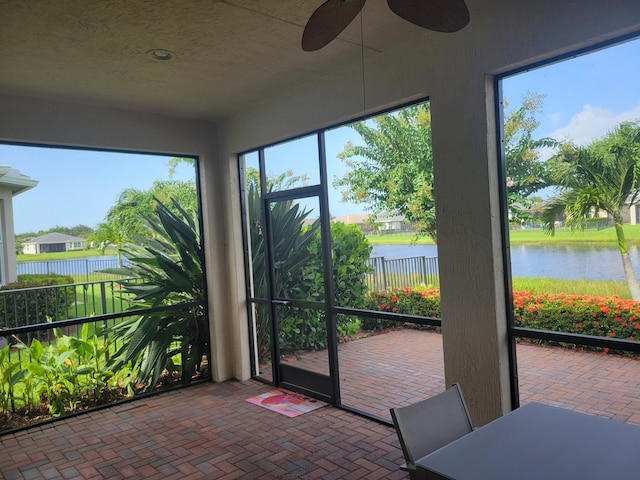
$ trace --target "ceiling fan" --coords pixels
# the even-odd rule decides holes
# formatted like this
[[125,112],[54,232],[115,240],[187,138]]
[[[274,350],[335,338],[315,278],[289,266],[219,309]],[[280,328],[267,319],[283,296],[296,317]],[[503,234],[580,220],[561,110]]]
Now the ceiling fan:
[[[400,17],[418,26],[439,32],[455,32],[463,28],[469,23],[470,17],[469,12],[464,0],[387,0],[389,8]],[[305,27],[302,38],[302,50],[307,51],[313,51],[321,49],[338,36],[351,22],[363,8],[366,0],[327,0],[313,12]]]

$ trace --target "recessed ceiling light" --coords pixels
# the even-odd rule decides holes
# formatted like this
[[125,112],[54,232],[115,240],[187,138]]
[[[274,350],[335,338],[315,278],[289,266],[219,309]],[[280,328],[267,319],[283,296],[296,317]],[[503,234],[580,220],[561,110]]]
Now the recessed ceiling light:
[[168,50],[164,49],[151,49],[146,52],[152,59],[161,61],[170,60],[174,58],[174,53]]

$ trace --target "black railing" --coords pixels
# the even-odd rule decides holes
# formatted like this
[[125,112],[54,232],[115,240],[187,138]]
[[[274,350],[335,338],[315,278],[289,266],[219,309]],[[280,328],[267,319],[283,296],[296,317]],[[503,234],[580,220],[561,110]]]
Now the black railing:
[[422,256],[397,259],[387,259],[384,257],[373,257],[369,259],[367,263],[371,266],[373,271],[367,275],[367,284],[370,291],[383,291],[398,288],[413,287],[422,284],[435,287],[439,286],[438,257],[426,257]]
[[0,329],[4,330],[14,328],[47,323],[48,320],[56,321],[95,316],[124,311],[129,307],[128,299],[132,296],[121,291],[118,281],[114,280],[81,283],[10,290],[0,290]]
[[[70,308],[54,319],[45,314],[47,307],[38,301],[38,307],[44,312],[30,319],[13,317],[14,326],[0,328],[0,419],[9,419],[21,411],[38,412],[46,404],[53,418],[59,415],[73,414],[130,398],[141,393],[135,367],[128,364],[117,370],[109,371],[104,368],[109,360],[122,346],[121,339],[110,329],[121,322],[147,315],[175,315],[177,311],[190,314],[195,310],[204,310],[204,301],[195,301],[153,308],[131,309],[125,296],[119,294],[114,281],[28,289],[37,298],[36,290],[48,292],[42,298],[53,299],[51,305],[66,306],[68,301],[61,298],[70,296],[77,304],[86,299],[84,310]],[[0,434],[40,422],[39,417],[29,417],[17,427],[12,420],[0,425]],[[179,361],[174,372],[168,372],[169,383],[161,382],[164,387],[173,388],[186,384],[184,380],[178,384],[172,374],[181,370]],[[21,304],[18,298],[5,298],[6,303]],[[197,381],[209,379],[208,369]],[[171,347],[171,351],[180,351],[177,341]],[[24,291],[0,292],[9,295],[20,294]],[[208,352],[202,354],[209,358]]]

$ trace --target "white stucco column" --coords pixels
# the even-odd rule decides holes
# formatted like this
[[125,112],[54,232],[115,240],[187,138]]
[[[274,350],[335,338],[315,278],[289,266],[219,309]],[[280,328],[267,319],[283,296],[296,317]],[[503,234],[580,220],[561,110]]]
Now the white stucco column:
[[498,165],[492,80],[472,65],[452,65],[450,72],[443,72],[442,83],[434,87],[431,99],[438,237],[445,374],[447,385],[457,382],[461,384],[474,424],[481,425],[510,410],[510,386],[500,217]]
[[200,179],[206,260],[209,318],[212,359],[210,363],[213,381],[222,381],[232,378],[246,380],[251,377],[251,370],[247,305],[245,293],[243,237],[240,222],[241,216],[237,158],[235,154],[226,152],[220,144],[215,144],[200,160]]

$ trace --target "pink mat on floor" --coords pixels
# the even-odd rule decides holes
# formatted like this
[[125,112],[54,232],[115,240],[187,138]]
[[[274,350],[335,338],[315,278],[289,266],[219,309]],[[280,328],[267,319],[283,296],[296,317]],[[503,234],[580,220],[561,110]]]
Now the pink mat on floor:
[[248,399],[246,401],[284,415],[288,417],[294,417],[317,409],[327,405],[326,403],[306,396],[282,390],[273,390]]

